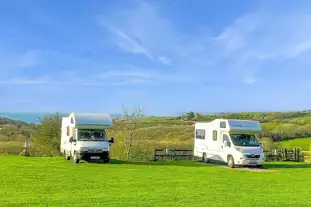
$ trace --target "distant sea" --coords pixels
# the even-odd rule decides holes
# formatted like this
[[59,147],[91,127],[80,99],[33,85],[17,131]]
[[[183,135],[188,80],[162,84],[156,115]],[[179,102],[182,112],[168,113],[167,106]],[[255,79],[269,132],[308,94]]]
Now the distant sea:
[[[38,118],[38,117],[42,118],[47,113],[41,112],[33,112],[35,113],[27,112],[0,112],[0,117],[5,117],[10,119],[23,121],[27,123],[37,124],[41,123],[40,122]],[[111,114],[111,116],[113,119],[118,118],[121,116],[117,114]],[[60,113],[62,117],[63,116],[67,116],[71,113]]]

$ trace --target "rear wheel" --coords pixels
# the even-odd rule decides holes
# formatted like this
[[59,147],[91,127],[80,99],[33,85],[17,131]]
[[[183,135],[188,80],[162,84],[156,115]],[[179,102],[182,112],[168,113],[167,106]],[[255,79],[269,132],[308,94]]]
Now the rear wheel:
[[65,150],[64,152],[65,158],[66,160],[70,160],[70,156],[68,155],[67,154]]
[[232,168],[236,167],[235,166],[234,160],[232,156],[228,156],[227,163],[228,167]]
[[204,151],[202,158],[202,162],[207,162],[207,157],[205,152]]

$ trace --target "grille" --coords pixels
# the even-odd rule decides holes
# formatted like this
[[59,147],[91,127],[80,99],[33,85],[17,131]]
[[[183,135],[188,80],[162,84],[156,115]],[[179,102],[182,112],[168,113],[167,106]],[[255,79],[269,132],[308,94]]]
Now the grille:
[[246,155],[245,154],[246,158],[260,158],[260,155],[250,154]]
[[100,153],[103,151],[99,149],[88,149],[87,151],[90,153]]

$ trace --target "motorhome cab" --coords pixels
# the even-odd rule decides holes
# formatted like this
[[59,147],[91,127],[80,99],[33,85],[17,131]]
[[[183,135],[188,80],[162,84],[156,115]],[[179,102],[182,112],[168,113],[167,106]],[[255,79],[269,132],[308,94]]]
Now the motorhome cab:
[[261,145],[258,141],[260,135],[261,129],[260,123],[258,121],[242,120],[218,119],[208,123],[198,122],[195,125],[194,154],[194,156],[206,161],[217,161],[227,163],[228,167],[243,166],[251,166],[249,165],[260,167],[264,164],[265,157]]
[[112,127],[112,120],[109,114],[86,114],[72,113],[67,117],[62,117],[61,139],[61,143],[60,150],[65,156],[66,160],[73,158],[74,162],[78,163],[82,160],[92,161],[93,160],[98,160],[107,163],[110,161],[110,143],[114,143],[114,139],[112,138],[108,141],[106,129]]

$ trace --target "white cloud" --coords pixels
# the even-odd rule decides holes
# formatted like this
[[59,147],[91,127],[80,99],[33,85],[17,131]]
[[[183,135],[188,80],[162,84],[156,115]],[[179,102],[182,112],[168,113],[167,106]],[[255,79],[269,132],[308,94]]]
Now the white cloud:
[[1,80],[0,81],[0,85],[28,85],[57,86],[76,86],[91,87],[110,86],[117,86],[124,85],[128,84],[124,82],[104,82],[92,81],[94,82],[85,79],[82,81],[72,80],[68,80],[54,81],[46,79],[46,80],[38,78],[38,79],[17,78],[16,78],[15,79]]
[[[107,67],[102,60],[80,58],[75,54],[62,54],[54,51],[34,50],[30,49],[18,54],[6,55],[0,54],[2,78],[1,85],[7,84],[50,85],[65,85],[96,86],[111,86],[137,84],[161,83],[168,82],[175,83],[179,82],[207,84],[216,80],[238,82],[249,84],[255,83],[262,78],[259,73],[265,63],[275,60],[297,59],[311,51],[311,27],[306,26],[311,23],[311,15],[307,13],[289,12],[285,13],[259,10],[253,13],[240,16],[217,33],[209,28],[204,31],[195,30],[188,33],[182,30],[165,16],[156,2],[141,2],[130,9],[116,11],[109,15],[103,15],[99,17],[100,24],[108,30],[115,45],[119,47],[123,52],[140,55],[148,60],[131,59],[132,64],[135,60],[135,65],[130,69],[124,67],[124,62],[119,63],[113,68]],[[44,72],[54,74],[54,78],[40,79],[11,79],[14,75],[19,76],[24,74],[8,74],[10,70],[14,68],[34,67],[40,66]],[[69,83],[67,79],[59,80],[67,71],[73,71]],[[57,71],[52,71],[53,67],[57,68]]]
[[161,61],[164,59],[155,58],[158,57],[165,56],[168,61],[170,55],[174,55],[182,50],[174,50],[178,47],[182,48],[179,42],[179,36],[174,29],[173,25],[166,19],[163,16],[153,3],[139,2],[134,9],[122,10],[110,16],[101,15],[99,18],[99,23],[110,31],[113,37],[119,37],[115,41],[118,46],[124,51],[131,53],[144,55],[151,60],[157,60],[167,65],[167,61]]
[[98,75],[97,76],[100,80],[109,81],[118,81],[130,84],[132,83],[132,84],[136,83],[137,84],[142,83],[140,84],[147,83],[157,83],[159,84],[167,82],[174,83],[186,83],[190,81],[191,80],[184,77],[178,73],[172,72],[166,72],[165,75],[158,71],[154,69],[148,69],[136,68],[136,69],[129,70],[131,69],[125,70],[118,70],[105,72]]
[[[154,3],[147,3],[143,2],[138,4],[136,8],[129,10],[119,11],[117,16],[107,16],[104,21],[109,23],[110,27],[114,27],[121,31],[127,41],[131,43],[128,52],[136,53],[140,53],[148,57],[158,57],[157,60],[166,65],[170,65],[171,70],[179,71],[181,76],[187,76],[194,80],[209,81],[205,79],[208,77],[212,80],[221,77],[225,74],[232,79],[231,81],[243,82],[247,84],[252,84],[265,77],[257,77],[264,64],[277,60],[288,60],[292,59],[296,60],[311,50],[311,27],[306,26],[311,24],[311,13],[306,13],[291,11],[282,12],[275,10],[260,9],[255,12],[243,15],[236,19],[216,35],[212,36],[208,32],[204,31],[200,33],[189,35],[180,32],[176,26],[164,16]],[[173,68],[170,59],[174,59],[174,66]],[[222,69],[223,73],[216,71]]]
[[[176,83],[186,81],[188,81],[182,78],[178,78],[178,74],[172,73],[162,77],[162,75],[150,70],[135,70],[129,70],[125,71],[110,71],[98,74],[91,73],[83,77],[80,75],[69,73],[60,73],[49,76],[34,78],[19,77],[15,78],[5,79],[0,80],[0,86],[13,85],[38,85],[41,87],[54,88],[58,86],[62,87],[63,86],[91,87],[118,86],[138,85],[155,84],[159,84],[165,82],[174,82]],[[60,77],[62,78],[55,78]]]
[[226,28],[216,39],[216,43],[218,50],[222,51],[222,58],[230,61],[231,67],[229,66],[236,73],[245,77],[244,82],[248,84],[254,83],[259,79],[255,77],[257,72],[263,67],[262,65],[270,61],[281,59],[286,60],[293,59],[297,60],[303,54],[311,51],[311,28],[305,26],[311,24],[311,16],[297,13],[280,13],[276,12],[272,14],[266,12],[259,11],[249,15],[245,15],[239,18]]
[[12,78],[14,79],[0,80],[0,85],[7,85],[5,84],[14,85],[33,85],[50,84],[51,82],[41,79],[35,79],[19,78]]
[[258,80],[252,77],[247,77],[249,78],[245,78],[244,81],[245,84],[251,84],[256,82]]
[[166,57],[162,56],[161,56],[157,59],[160,59],[158,60],[164,64],[168,65],[172,65],[171,60]]
[[153,60],[153,58],[151,54],[149,54],[143,46],[137,42],[133,40],[128,36],[124,33],[120,31],[116,31],[116,33],[121,39],[122,40],[118,42],[119,47],[126,52],[128,52],[136,54],[142,54],[149,58],[151,60]]
[[98,76],[99,78],[104,79],[119,77],[128,77],[143,78],[147,79],[151,78],[151,75],[147,74],[148,73],[138,72],[125,72],[115,71],[111,71],[109,72],[103,73]]

